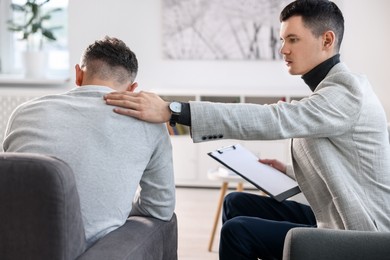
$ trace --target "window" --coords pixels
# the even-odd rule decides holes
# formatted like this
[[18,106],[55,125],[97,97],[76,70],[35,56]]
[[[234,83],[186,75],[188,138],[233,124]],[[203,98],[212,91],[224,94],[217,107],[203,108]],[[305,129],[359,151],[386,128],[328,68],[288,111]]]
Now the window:
[[[61,11],[53,13],[51,18],[47,25],[52,26],[63,26],[53,32],[57,40],[54,42],[45,41],[44,47],[48,54],[48,75],[68,77],[69,71],[69,65],[68,42],[67,32],[68,30],[67,14],[68,0],[52,0],[43,6],[47,11],[56,8],[61,8]],[[21,55],[26,49],[26,42],[18,40],[21,38],[21,33],[16,33],[10,32],[7,28],[7,20],[15,16],[15,14],[10,7],[11,3],[24,4],[27,0],[0,0],[0,15],[1,19],[0,26],[0,60],[1,62],[0,73],[11,74],[20,74],[22,71]],[[37,0],[38,3],[42,3],[45,0]]]

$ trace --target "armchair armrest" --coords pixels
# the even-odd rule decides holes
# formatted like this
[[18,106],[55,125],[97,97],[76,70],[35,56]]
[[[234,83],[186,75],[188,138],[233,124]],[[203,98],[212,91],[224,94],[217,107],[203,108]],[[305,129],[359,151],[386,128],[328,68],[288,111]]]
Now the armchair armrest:
[[305,259],[328,260],[337,260],[352,259],[356,260],[361,259],[371,259],[382,260],[389,259],[390,255],[390,233],[367,231],[338,230],[311,228],[292,228],[287,234],[284,245],[283,260],[300,260]]
[[128,260],[132,259],[143,260],[173,260],[177,259],[177,221],[175,213],[171,220],[167,222],[150,217],[134,216],[130,217],[126,223],[121,227],[113,231],[98,241],[83,254],[77,260],[104,260],[109,259]]

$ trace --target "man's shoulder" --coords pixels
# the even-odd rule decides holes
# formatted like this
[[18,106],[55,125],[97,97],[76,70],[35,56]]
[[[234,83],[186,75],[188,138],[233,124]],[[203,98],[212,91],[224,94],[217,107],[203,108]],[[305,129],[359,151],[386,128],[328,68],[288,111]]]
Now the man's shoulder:
[[324,85],[336,85],[341,86],[348,89],[353,92],[359,93],[363,91],[367,87],[371,88],[370,84],[367,77],[365,75],[353,72],[343,63],[339,63],[334,66],[330,71],[323,81]]
[[344,63],[340,62],[341,63],[336,64],[329,72],[326,78],[331,79],[342,81],[354,80],[361,81],[365,81],[368,79],[365,75],[351,71],[348,66]]
[[22,103],[15,108],[14,113],[19,112],[25,111],[29,109],[30,108],[43,107],[47,107],[47,103],[51,100],[53,100],[57,99],[58,94],[50,94],[52,95],[47,95],[33,98]]

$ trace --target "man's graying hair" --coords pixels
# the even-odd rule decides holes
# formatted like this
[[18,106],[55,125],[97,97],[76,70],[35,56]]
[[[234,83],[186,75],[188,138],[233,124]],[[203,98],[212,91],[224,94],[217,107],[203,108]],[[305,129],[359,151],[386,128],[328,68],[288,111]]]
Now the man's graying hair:
[[89,45],[83,54],[81,60],[81,68],[86,67],[89,75],[106,80],[113,79],[121,83],[125,83],[129,81],[133,83],[137,74],[138,68],[138,62],[136,56],[124,42],[116,38],[106,36],[104,39],[95,41],[93,44]]
[[336,51],[338,52],[340,48],[343,37],[344,31],[344,20],[343,15],[340,9],[333,2],[326,0],[298,0],[291,3],[285,7],[282,11],[280,15],[280,22],[286,21],[293,16],[301,16],[303,20],[305,26],[311,30],[314,36],[318,37],[322,35],[326,31],[330,30],[334,32],[336,36]]

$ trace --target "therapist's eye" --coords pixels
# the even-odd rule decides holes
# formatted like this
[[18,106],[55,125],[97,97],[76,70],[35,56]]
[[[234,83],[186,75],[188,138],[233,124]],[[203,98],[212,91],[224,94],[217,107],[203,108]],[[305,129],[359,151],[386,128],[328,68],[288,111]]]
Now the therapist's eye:
[[300,40],[296,37],[292,37],[288,39],[289,43],[295,43],[299,41]]

